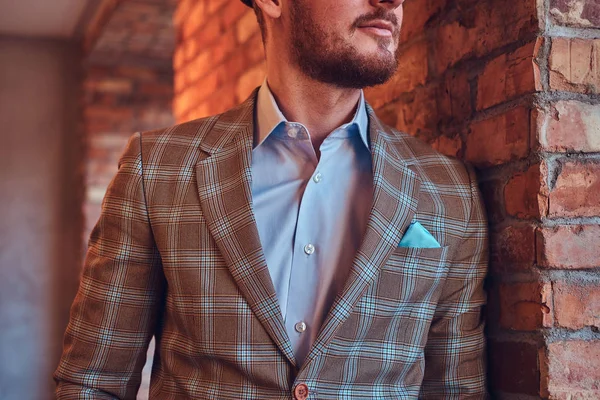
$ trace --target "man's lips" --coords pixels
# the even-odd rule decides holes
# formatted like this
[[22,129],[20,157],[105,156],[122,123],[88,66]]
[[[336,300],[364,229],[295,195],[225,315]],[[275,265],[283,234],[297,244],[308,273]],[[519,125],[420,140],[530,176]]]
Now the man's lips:
[[362,24],[358,27],[361,29],[364,29],[382,36],[393,36],[394,30],[394,26],[391,22],[383,20],[375,20]]

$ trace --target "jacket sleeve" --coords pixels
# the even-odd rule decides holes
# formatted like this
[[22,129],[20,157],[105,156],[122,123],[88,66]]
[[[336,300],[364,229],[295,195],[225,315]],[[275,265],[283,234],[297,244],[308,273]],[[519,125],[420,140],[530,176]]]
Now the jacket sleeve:
[[488,244],[487,223],[484,207],[478,190],[476,178],[472,168],[467,166],[470,183],[470,211],[466,213],[465,228],[463,235],[457,243],[456,250],[450,262],[448,276],[432,321],[425,350],[425,370],[420,395],[421,399],[486,399],[485,370],[485,350],[484,327],[482,316],[482,309],[486,301],[483,284],[487,270],[488,256]]
[[164,288],[164,279],[159,255],[153,237],[146,206],[142,172],[141,135],[137,133],[131,137],[119,164],[119,169],[109,186],[103,202],[101,215],[91,234],[78,292],[72,306],[69,323],[65,333],[63,353],[54,375],[57,385],[56,395],[58,399],[135,399],[141,379],[141,371],[145,362],[147,347],[159,320]]

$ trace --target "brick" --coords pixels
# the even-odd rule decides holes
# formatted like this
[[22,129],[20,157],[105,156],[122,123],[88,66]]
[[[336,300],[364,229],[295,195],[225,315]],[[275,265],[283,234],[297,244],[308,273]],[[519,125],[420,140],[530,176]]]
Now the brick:
[[600,5],[595,1],[591,1],[579,0],[580,3],[583,2],[583,9],[581,15],[582,18],[591,22],[595,28],[600,27]]
[[424,28],[429,21],[445,7],[447,0],[408,0],[403,3],[404,15],[409,17],[403,19],[401,33],[401,42],[405,42],[414,37],[424,32]]
[[554,90],[569,91],[594,94],[599,92],[600,88],[600,39],[592,40],[593,39],[567,38],[553,38],[549,60],[550,89]]
[[144,82],[139,84],[136,93],[139,94],[149,96],[156,96],[162,99],[169,99],[173,94],[173,84],[159,83]]
[[582,28],[600,28],[600,6],[597,1],[581,0],[550,0],[550,11],[549,13],[553,22],[557,25],[559,25]]
[[596,152],[600,151],[600,105],[592,105],[576,101],[558,101],[548,112],[544,113],[544,123],[540,125],[546,128],[540,134],[540,142],[544,149],[550,151],[591,152]]
[[184,69],[177,72],[184,75],[185,75],[185,80],[187,84],[193,84],[197,82],[200,78],[205,76],[210,70],[210,62],[212,54],[210,49],[206,49],[198,54]]
[[120,94],[131,94],[133,87],[133,83],[131,79],[112,77],[106,77],[105,79],[97,80],[92,80],[88,79],[85,83],[85,91],[91,91]]
[[391,126],[396,126],[398,122],[399,114],[400,114],[397,110],[397,102],[393,102],[377,110],[376,112],[378,116],[386,125]]
[[411,91],[416,87],[425,83],[428,75],[427,62],[428,46],[426,41],[421,41],[415,43],[403,52],[400,56],[398,64],[398,72],[388,84],[388,89],[394,94],[398,92],[392,89],[397,85],[404,91]]
[[535,247],[536,239],[534,226],[527,224],[516,224],[505,227],[499,231],[490,231],[490,265],[491,269],[497,272],[501,272],[515,270],[528,270],[535,262],[536,252]]
[[471,87],[468,76],[470,71],[464,70],[457,70],[455,69],[445,74],[444,83],[441,88],[441,93],[437,96],[439,107],[438,113],[445,123],[451,126],[462,123],[464,120],[468,120],[473,111],[471,104]]
[[552,399],[590,400],[600,398],[600,388],[598,384],[600,380],[600,341],[596,340],[591,341],[574,340],[570,341],[562,341],[549,344],[547,349],[548,357],[548,376],[549,380],[548,387],[549,394]]
[[211,101],[209,107],[210,114],[212,115],[223,112],[233,107],[237,104],[246,99],[246,97],[239,99],[236,98],[235,92],[236,82],[231,82],[219,88],[211,97]]
[[549,194],[549,217],[583,217],[600,216],[600,162],[596,162],[591,160],[584,160],[582,161],[563,161],[554,185]]
[[554,314],[557,325],[565,328],[577,330],[586,327],[592,327],[597,330],[600,326],[600,285],[570,282],[558,281],[553,284]]
[[475,32],[463,26],[460,22],[457,21],[452,23],[440,26],[437,31],[435,40],[436,48],[435,50],[437,55],[436,59],[436,69],[438,73],[442,73],[462,59],[468,54],[473,51]]
[[210,18],[202,25],[197,28],[199,34],[195,36],[195,40],[196,40],[200,49],[206,48],[211,45],[217,44],[226,27],[221,23],[222,21],[218,18]]
[[238,59],[237,54],[241,49],[236,44],[236,34],[234,30],[230,30],[223,33],[219,39],[218,44],[210,48],[210,60],[209,65],[211,66],[218,65],[222,64],[225,60],[233,54],[235,54]]
[[[241,18],[248,18],[247,24],[254,18],[254,24],[258,26],[254,12],[251,10],[240,1],[229,1],[223,10],[220,16],[222,19],[222,25],[226,27],[231,27]],[[251,19],[248,15],[252,15]]]
[[542,191],[542,182],[545,177],[539,164],[534,164],[528,168],[525,172],[516,174],[509,179],[504,189],[504,199],[507,213],[518,218],[526,219],[540,217],[547,214],[547,200]]
[[185,73],[176,73],[174,77],[174,94],[178,94],[182,92],[186,86],[186,78],[184,74]]
[[488,376],[490,385],[492,392],[497,392],[516,393],[534,396],[539,396],[540,386],[540,375],[538,369],[538,356],[539,352],[536,344],[524,342],[500,341],[492,339],[488,341],[489,369]]
[[177,0],[179,1],[175,12],[173,18],[174,25],[177,27],[181,26],[187,18],[195,3],[197,3],[197,0]]
[[173,65],[174,69],[178,71],[181,70],[185,63],[185,54],[184,47],[180,46],[175,49],[175,51],[173,57]]
[[[537,23],[537,11],[535,2],[513,2],[510,7],[499,7],[492,1],[483,1],[477,3],[476,7],[467,8],[457,13],[458,20],[440,26],[435,34],[435,69],[440,74],[460,61],[470,56],[481,57],[504,45],[521,40],[533,39],[536,35]],[[505,29],[508,25],[512,29]]]
[[84,113],[86,118],[96,118],[103,119],[111,121],[117,121],[128,120],[133,117],[133,112],[132,108],[128,107],[110,107],[94,106],[90,106],[85,109]]
[[115,67],[110,70],[104,72],[104,74],[108,74],[112,76],[116,76],[117,75],[123,77],[131,78],[138,82],[147,81],[154,81],[160,78],[160,73],[155,69],[147,67],[141,66],[125,66],[123,65]]
[[168,104],[162,105],[158,105],[143,107],[139,112],[136,121],[136,125],[140,128],[137,130],[146,131],[155,129],[158,127],[165,127],[173,125],[175,123],[172,112]]
[[212,15],[213,14],[223,7],[226,3],[231,3],[231,1],[225,0],[208,0],[207,3],[208,13]]
[[209,110],[209,106],[207,101],[200,103],[199,105],[195,107],[186,114],[185,115],[185,120],[191,120],[208,116],[210,116]]
[[244,47],[243,52],[244,58],[249,65],[254,65],[259,62],[263,62],[265,59],[265,55],[263,46],[262,42],[262,38],[260,34],[255,34],[249,38]]
[[424,87],[418,87],[415,91],[404,98],[398,102],[399,107],[398,112],[399,113],[396,128],[416,134],[425,141],[429,142],[433,138],[439,136],[439,123],[438,98],[439,88],[429,85]]
[[527,44],[510,53],[506,53],[499,56],[489,62],[484,69],[478,80],[477,99],[477,109],[482,110],[509,100],[524,94],[536,91],[536,84],[533,66],[534,54],[536,47],[536,41]]
[[174,98],[173,105],[173,112],[179,121],[181,116],[182,116],[196,104],[198,100],[196,96],[197,90],[193,87],[188,87],[187,89],[180,93]]
[[264,79],[266,72],[266,65],[262,63],[250,69],[243,74],[240,78],[235,89],[235,92],[237,99],[242,100],[246,98],[255,88],[261,84]]
[[129,53],[140,53],[144,54],[149,52],[152,42],[154,38],[152,35],[140,35],[139,32],[136,32],[136,35],[129,39],[126,44],[126,51]]
[[598,243],[600,243],[600,226],[596,225],[570,225],[566,226],[546,227],[539,230],[537,234],[537,256],[539,265],[545,267],[551,268],[584,269],[595,268],[600,267],[600,253],[598,250]]
[[550,283],[530,282],[523,282],[519,283],[503,283],[499,284],[497,293],[499,308],[499,326],[504,329],[523,331],[533,331],[543,327],[547,327],[552,326],[552,315],[551,287]]
[[530,110],[524,107],[519,107],[507,111],[499,115],[481,121],[473,122],[470,127],[466,142],[465,159],[481,167],[497,165],[526,157],[529,152]]
[[239,80],[241,75],[242,75],[249,69],[258,64],[258,62],[253,63],[249,63],[244,57],[238,56],[228,58],[219,68],[224,73],[223,80],[233,81],[234,82]]
[[423,40],[414,43],[399,55],[399,63],[398,70],[390,80],[382,85],[366,89],[365,94],[374,108],[379,108],[391,102],[396,99],[403,93],[412,91],[418,86],[425,84],[428,74],[427,62],[428,48],[428,43]]
[[462,150],[462,140],[458,135],[451,138],[444,136],[440,136],[430,145],[435,149],[441,153],[447,155],[447,156],[458,157]]
[[205,22],[207,14],[206,6],[206,2],[202,1],[196,1],[194,5],[191,9],[185,21],[181,26],[181,30],[182,38],[186,40],[190,39],[196,32]]
[[489,223],[493,226],[498,224],[505,219],[505,211],[503,190],[505,185],[504,179],[490,179],[488,180],[484,180],[479,183],[479,187],[483,198]]
[[198,46],[198,42],[192,38],[189,40],[185,41],[181,47],[183,48],[184,53],[185,57],[185,61],[189,61],[193,59],[196,55],[197,54],[199,49]]

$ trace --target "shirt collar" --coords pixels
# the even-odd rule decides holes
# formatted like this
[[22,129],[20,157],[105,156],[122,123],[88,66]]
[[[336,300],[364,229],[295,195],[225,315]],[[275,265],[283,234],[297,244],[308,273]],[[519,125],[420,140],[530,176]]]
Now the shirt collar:
[[[254,147],[258,147],[279,125],[290,123],[281,112],[265,78],[259,90],[257,100],[257,126]],[[363,92],[361,89],[360,94],[359,104],[352,120],[338,128],[349,130],[354,124],[358,129],[359,134],[367,149],[369,149],[369,144],[367,135],[368,129],[368,116]]]

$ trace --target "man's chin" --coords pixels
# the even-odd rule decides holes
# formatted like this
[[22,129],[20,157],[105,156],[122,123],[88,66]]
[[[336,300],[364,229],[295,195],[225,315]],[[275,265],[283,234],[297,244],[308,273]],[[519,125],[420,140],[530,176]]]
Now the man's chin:
[[358,80],[362,81],[363,87],[374,86],[385,83],[393,76],[397,69],[398,65],[393,53],[380,49],[380,50],[368,55],[362,57],[358,63],[362,67],[358,68],[362,71],[361,76]]
[[362,64],[360,68],[354,69],[354,73],[345,76],[341,75],[336,76],[337,83],[342,87],[353,88],[358,88],[362,89],[368,87],[376,86],[387,82],[394,74],[396,70],[396,66],[378,64],[370,62]]
[[309,53],[304,53],[304,57],[298,56],[297,60],[301,69],[309,76],[319,81],[335,85],[344,88],[363,88],[383,84],[391,78],[397,69],[397,61],[394,53],[385,48],[380,47],[371,39],[367,41],[362,41],[351,46],[346,47],[345,51],[322,53],[315,52]]

